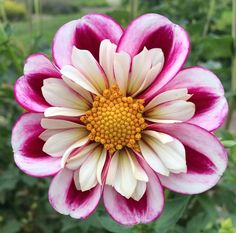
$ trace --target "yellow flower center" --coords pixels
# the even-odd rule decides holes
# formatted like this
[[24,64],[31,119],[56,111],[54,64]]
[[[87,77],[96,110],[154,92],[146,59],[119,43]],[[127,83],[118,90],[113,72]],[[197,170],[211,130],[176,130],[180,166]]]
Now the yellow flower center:
[[94,98],[93,107],[85,115],[81,117],[81,121],[86,124],[86,128],[90,131],[89,138],[94,141],[98,142],[104,145],[105,149],[109,150],[110,153],[114,153],[116,150],[120,150],[126,146],[140,152],[138,142],[141,138],[141,131],[146,128],[146,124],[144,119],[142,115],[144,108],[143,104],[145,100],[139,99],[134,99],[131,97],[124,97],[118,87],[114,85],[109,89],[105,89],[102,96],[97,96]]

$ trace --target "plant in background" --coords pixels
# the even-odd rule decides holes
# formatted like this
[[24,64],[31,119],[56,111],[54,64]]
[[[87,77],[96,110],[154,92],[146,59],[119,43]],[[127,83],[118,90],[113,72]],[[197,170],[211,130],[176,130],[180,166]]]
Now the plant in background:
[[213,73],[201,67],[182,68],[189,52],[189,39],[184,29],[158,14],[146,14],[136,19],[124,30],[112,19],[104,15],[90,14],[66,24],[59,29],[54,38],[52,47],[53,63],[43,54],[34,54],[27,59],[24,69],[24,75],[15,83],[15,96],[20,105],[30,112],[21,116],[14,127],[12,134],[12,142],[15,162],[20,169],[29,175],[39,177],[54,176],[49,189],[49,201],[58,212],[77,218],[85,218],[95,210],[102,196],[105,208],[113,219],[124,225],[131,225],[153,221],[160,216],[164,205],[163,187],[175,192],[185,194],[194,194],[203,192],[213,187],[219,180],[227,165],[227,154],[220,142],[211,132],[222,125],[227,114],[228,108],[221,83]]

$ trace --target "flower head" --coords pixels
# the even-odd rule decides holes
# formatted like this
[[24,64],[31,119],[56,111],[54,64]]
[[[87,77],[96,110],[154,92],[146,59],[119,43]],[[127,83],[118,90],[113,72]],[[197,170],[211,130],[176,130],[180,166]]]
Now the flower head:
[[179,26],[174,24],[164,17],[156,14],[147,14],[136,19],[124,30],[110,18],[104,15],[92,14],[63,25],[55,36],[52,49],[53,63],[43,54],[34,54],[27,59],[22,77],[17,80],[15,87],[15,95],[18,102],[30,112],[21,116],[13,129],[12,140],[15,161],[19,168],[30,175],[39,177],[54,176],[49,191],[49,202],[60,213],[70,215],[75,218],[84,218],[93,212],[102,197],[106,209],[113,219],[122,224],[129,225],[151,222],[161,214],[164,204],[163,187],[179,193],[192,194],[204,192],[215,185],[226,168],[227,161],[226,152],[218,140],[211,132],[222,124],[227,113],[227,104],[222,86],[218,78],[212,72],[200,67],[182,68],[189,51],[189,42],[186,32]]

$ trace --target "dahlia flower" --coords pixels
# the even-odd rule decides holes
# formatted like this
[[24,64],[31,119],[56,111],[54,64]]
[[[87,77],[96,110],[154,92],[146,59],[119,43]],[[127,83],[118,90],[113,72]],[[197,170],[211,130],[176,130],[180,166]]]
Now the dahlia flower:
[[24,67],[24,75],[17,80],[14,88],[16,101],[28,111],[20,117],[13,128],[12,139],[15,163],[26,174],[37,177],[54,176],[49,189],[49,200],[53,208],[60,213],[76,218],[85,218],[95,210],[101,198],[108,213],[117,222],[126,225],[131,225],[153,221],[161,215],[164,204],[163,188],[182,194],[197,194],[212,188],[219,180],[227,165],[227,154],[220,142],[211,132],[223,123],[228,110],[223,88],[218,78],[209,70],[199,67],[182,68],[189,53],[190,42],[184,29],[158,14],[147,14],[137,18],[124,30],[110,17],[98,14],[90,14],[70,22],[60,28],[54,38],[52,46],[52,63],[44,54],[33,54],[27,60]]

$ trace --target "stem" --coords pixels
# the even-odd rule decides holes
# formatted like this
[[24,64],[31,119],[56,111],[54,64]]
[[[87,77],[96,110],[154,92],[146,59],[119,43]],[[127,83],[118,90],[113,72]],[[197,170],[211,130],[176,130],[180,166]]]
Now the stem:
[[139,0],[130,0],[130,16],[131,20],[132,20],[137,17],[138,13],[138,10]]
[[32,14],[32,1],[30,0],[24,0],[26,1],[27,11],[27,18],[29,25],[28,23],[29,27],[29,31],[30,41],[29,51],[31,51],[33,43],[33,24],[32,19],[33,21]]
[[8,22],[6,12],[4,6],[4,1],[2,0],[0,0],[0,13],[4,24],[8,24],[6,23]]
[[[232,0],[233,13],[232,22],[232,29],[233,47],[232,65],[232,72],[231,70],[232,75],[231,82],[231,91],[234,92],[236,91],[236,0]],[[236,96],[233,96],[231,99],[230,104],[230,108],[227,120],[225,125],[225,129],[229,129],[233,113],[236,106]]]
[[41,18],[41,5],[40,0],[34,0],[34,6],[36,18],[36,36],[40,36],[42,33],[42,29],[41,25],[42,27]]
[[207,35],[209,28],[211,20],[212,17],[215,9],[215,0],[211,0],[209,6],[209,8],[207,16],[206,23],[204,27],[202,36],[205,37]]

